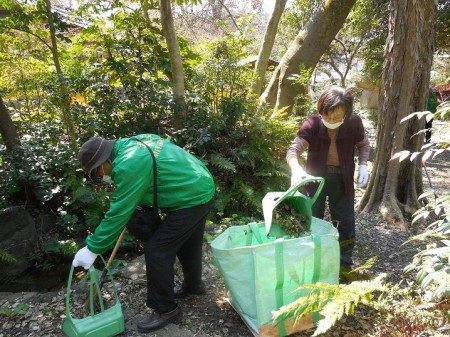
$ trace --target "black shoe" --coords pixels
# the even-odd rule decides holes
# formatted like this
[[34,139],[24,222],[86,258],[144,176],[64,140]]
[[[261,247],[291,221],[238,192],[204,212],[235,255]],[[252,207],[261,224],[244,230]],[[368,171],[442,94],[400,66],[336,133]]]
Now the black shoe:
[[152,314],[146,319],[138,323],[137,327],[139,332],[149,332],[160,329],[170,323],[176,322],[180,320],[182,316],[182,312],[179,304],[175,309],[171,311],[166,313],[162,313],[156,312]]
[[183,298],[190,294],[197,295],[202,295],[206,293],[206,291],[203,283],[200,283],[199,285],[194,288],[190,288],[186,287],[185,286],[184,284],[178,285],[174,287],[174,294],[175,298]]

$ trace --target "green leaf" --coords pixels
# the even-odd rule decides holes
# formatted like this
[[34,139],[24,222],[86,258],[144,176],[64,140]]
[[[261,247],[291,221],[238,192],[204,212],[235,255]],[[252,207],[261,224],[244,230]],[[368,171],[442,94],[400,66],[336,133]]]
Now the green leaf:
[[16,314],[22,315],[27,313],[29,309],[29,307],[28,305],[23,303],[20,303],[16,305],[13,310]]
[[210,156],[210,163],[222,169],[233,172],[236,172],[236,168],[234,164],[227,158],[218,153],[217,153]]
[[429,273],[431,274],[426,275],[423,279],[420,285],[421,285],[422,289],[426,288],[427,286],[431,284],[431,283],[434,279],[434,273]]
[[8,307],[4,306],[1,306],[0,309],[0,315],[6,316],[10,316],[14,314],[13,310]]

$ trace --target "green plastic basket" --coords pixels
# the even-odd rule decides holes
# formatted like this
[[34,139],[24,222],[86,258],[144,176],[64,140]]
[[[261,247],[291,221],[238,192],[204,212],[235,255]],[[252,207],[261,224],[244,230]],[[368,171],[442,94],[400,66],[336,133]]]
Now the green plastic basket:
[[[262,201],[264,219],[265,223],[266,235],[272,234],[271,232],[273,213],[274,209],[283,202],[288,202],[292,208],[296,210],[300,214],[305,215],[307,220],[306,225],[306,230],[309,230],[312,222],[312,207],[319,195],[324,185],[324,179],[320,177],[316,177],[307,175],[295,185],[291,186],[286,192],[270,192],[266,194]],[[318,184],[315,194],[310,198],[299,191],[308,184],[313,183]]]
[[[109,308],[105,309],[105,307],[100,288],[100,283],[98,277],[98,271],[91,265],[87,276],[89,279],[89,297],[90,315],[81,319],[73,318],[71,314],[71,287],[74,269],[72,265],[70,272],[67,289],[66,298],[66,306],[65,310],[66,316],[62,324],[62,329],[65,334],[70,337],[103,337],[114,336],[122,333],[125,329],[124,317],[112,276],[108,269],[107,273],[113,285],[114,295],[114,304]],[[98,296],[99,312],[95,313],[94,296],[95,288]]]

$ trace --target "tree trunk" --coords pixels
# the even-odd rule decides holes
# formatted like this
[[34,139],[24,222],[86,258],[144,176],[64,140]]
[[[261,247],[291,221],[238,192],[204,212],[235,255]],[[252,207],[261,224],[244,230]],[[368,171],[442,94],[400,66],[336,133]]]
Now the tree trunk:
[[266,104],[275,107],[275,111],[282,109],[292,110],[297,94],[306,92],[305,84],[304,78],[301,82],[291,79],[296,76],[301,76],[304,70],[312,70],[317,64],[321,57],[343,25],[348,15],[356,0],[325,0],[321,8],[309,21],[304,30],[300,31],[281,60],[280,64],[275,71],[265,91],[260,98],[262,104]]
[[161,22],[168,49],[171,67],[174,102],[174,112],[173,125],[176,130],[179,130],[183,128],[186,111],[186,106],[184,98],[185,89],[184,78],[183,64],[182,60],[173,18],[170,0],[160,0],[160,6]]
[[390,160],[393,155],[402,150],[408,150],[412,152],[420,151],[423,141],[423,135],[412,136],[424,127],[424,121],[413,118],[400,124],[401,119],[414,112],[426,110],[426,105],[433,54],[433,24],[436,13],[436,6],[434,0],[411,1],[391,0],[389,34],[386,43],[382,78],[378,105],[379,109],[379,120],[377,130],[377,151],[371,176],[367,190],[360,203],[358,209],[364,211],[379,211],[387,221],[398,224],[406,230],[405,216],[411,215],[419,206],[417,199],[423,188],[420,162],[416,160],[412,162],[408,159],[400,162],[398,159]]
[[211,8],[212,12],[212,17],[214,22],[216,22],[222,19],[222,12],[223,4],[217,0],[208,0],[208,3]]
[[264,84],[265,76],[269,61],[270,56],[272,51],[276,35],[279,22],[282,15],[284,11],[287,0],[276,0],[275,6],[271,17],[268,23],[262,45],[260,49],[253,76],[253,82],[251,90],[251,94],[258,96],[260,95]]
[[0,133],[6,146],[7,150],[12,150],[16,147],[20,145],[20,141],[17,132],[17,130],[12,120],[8,110],[4,104],[1,95],[0,97]]
[[58,52],[58,48],[53,19],[53,15],[51,11],[51,5],[50,0],[45,0],[46,7],[46,11],[50,34],[51,40],[51,48],[53,59],[59,82],[60,99],[64,124],[65,124],[71,145],[74,150],[76,150],[78,146],[76,139],[77,139],[71,115],[70,108],[70,98],[69,93],[63,72],[60,65]]

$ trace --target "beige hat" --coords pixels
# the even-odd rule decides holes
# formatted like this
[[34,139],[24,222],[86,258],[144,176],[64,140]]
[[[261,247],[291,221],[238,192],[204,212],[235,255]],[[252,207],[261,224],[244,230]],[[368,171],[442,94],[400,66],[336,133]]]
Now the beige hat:
[[87,170],[88,174],[91,175],[91,171],[98,167],[106,161],[111,155],[115,142],[115,140],[107,140],[103,138],[99,137],[92,137],[82,145],[77,157],[81,163],[83,167]]

